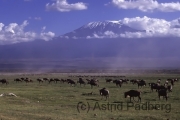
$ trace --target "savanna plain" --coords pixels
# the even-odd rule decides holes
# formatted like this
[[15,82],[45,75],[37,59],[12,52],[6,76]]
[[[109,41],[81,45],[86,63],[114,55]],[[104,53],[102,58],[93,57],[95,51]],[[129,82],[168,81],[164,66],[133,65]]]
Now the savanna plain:
[[[93,119],[102,120],[168,120],[180,120],[180,82],[175,82],[173,87],[172,92],[168,92],[168,99],[167,101],[161,97],[161,99],[158,98],[158,94],[155,90],[152,92],[148,83],[152,82],[156,83],[158,79],[161,79],[161,84],[163,85],[167,79],[176,78],[180,78],[179,71],[173,72],[158,72],[155,69],[153,73],[110,73],[36,73],[0,73],[0,79],[6,79],[10,84],[0,84],[0,94],[7,93],[5,94],[12,93],[18,97],[12,96],[0,96],[0,119],[3,120],[62,120],[60,119],[69,120],[95,120]],[[77,82],[77,81],[81,76],[87,83],[86,79],[91,79],[95,78],[99,80],[99,87],[95,86],[91,89],[91,86],[88,84],[84,85],[76,84],[76,86],[71,86],[70,84],[61,82],[56,82],[58,83],[45,81],[41,83],[36,80],[39,78],[50,78],[67,79],[71,79]],[[128,82],[128,84],[122,84],[122,87],[118,87],[113,83],[106,83],[106,79],[109,78],[113,80],[118,79],[128,79],[130,80],[135,79],[146,80],[147,85],[140,88],[135,84]],[[137,98],[132,99],[132,104],[129,98],[124,98],[124,92],[132,89],[141,91],[141,102],[137,102]],[[109,90],[110,94],[108,99],[99,95],[99,89],[104,88],[104,87]],[[27,82],[15,82],[14,79],[17,78],[29,78],[33,80],[33,82],[25,83]],[[147,106],[151,105],[149,109]]]

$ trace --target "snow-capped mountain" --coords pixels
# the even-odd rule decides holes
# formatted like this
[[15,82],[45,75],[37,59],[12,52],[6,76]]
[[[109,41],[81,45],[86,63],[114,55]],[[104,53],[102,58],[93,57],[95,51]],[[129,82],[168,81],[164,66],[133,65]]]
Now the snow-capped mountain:
[[113,37],[117,37],[121,34],[123,34],[127,32],[146,32],[144,31],[135,29],[123,24],[119,21],[100,21],[96,22],[91,22],[71,32],[65,34],[60,37],[71,38],[106,38],[108,37],[112,38]]

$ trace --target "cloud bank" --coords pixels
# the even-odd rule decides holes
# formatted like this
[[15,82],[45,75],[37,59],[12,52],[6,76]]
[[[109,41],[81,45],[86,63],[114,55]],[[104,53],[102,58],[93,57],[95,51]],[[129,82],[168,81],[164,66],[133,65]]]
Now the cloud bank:
[[111,3],[121,9],[137,9],[144,12],[153,12],[155,10],[163,12],[169,12],[180,11],[180,2],[176,2],[175,4],[175,2],[165,3],[160,3],[156,0],[112,0],[112,2]]
[[56,10],[60,12],[68,12],[74,10],[83,10],[87,9],[87,7],[85,3],[81,2],[70,4],[66,1],[68,0],[56,0],[56,2],[51,4],[49,3],[46,4],[46,9],[49,10]]
[[52,32],[44,32],[45,28],[43,26],[43,32],[42,30],[40,34],[39,34],[32,31],[26,31],[24,30],[27,25],[29,24],[27,20],[26,20],[20,25],[19,25],[16,23],[11,23],[8,25],[7,26],[2,23],[0,23],[0,45],[5,44],[9,44],[23,42],[32,41],[36,39],[42,39],[46,41],[51,39],[51,38],[55,36],[56,35]]
[[119,22],[132,28],[139,30],[145,30],[145,32],[126,32],[121,34],[115,33],[114,33],[111,31],[105,31],[103,35],[99,35],[95,33],[94,34],[93,36],[88,36],[85,38],[115,38],[119,37],[130,38],[137,38],[154,37],[180,37],[180,18],[170,21],[165,20],[163,19],[151,18],[144,16],[144,17],[126,18],[119,20]]

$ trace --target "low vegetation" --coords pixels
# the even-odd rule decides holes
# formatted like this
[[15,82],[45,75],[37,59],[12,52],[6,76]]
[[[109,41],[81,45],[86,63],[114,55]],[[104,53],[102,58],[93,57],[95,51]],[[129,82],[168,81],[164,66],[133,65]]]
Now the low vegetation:
[[[147,84],[144,86],[138,88],[138,84],[127,83],[129,84],[123,83],[121,87],[117,86],[112,82],[106,82],[106,78],[111,78],[112,80],[119,79],[130,79],[128,80],[136,79],[145,80],[146,83],[155,82],[156,83],[158,79],[161,79],[161,84],[163,85],[167,79],[174,78],[180,78],[180,74],[161,74],[163,73],[156,74],[152,73],[148,74],[119,74],[118,77],[105,77],[106,74],[97,73],[96,75],[90,74],[94,76],[87,76],[81,78],[87,83],[86,79],[90,79],[94,78],[98,79],[99,86],[93,86],[92,90],[90,84],[81,85],[77,81],[79,80],[79,76],[75,76],[70,74],[61,74],[59,73],[53,74],[47,73],[49,74],[1,74],[0,79],[6,79],[10,84],[0,84],[0,94],[4,94],[0,98],[0,119],[5,120],[62,120],[60,119],[69,120],[93,120],[97,119],[102,120],[165,120],[180,120],[180,102],[179,104],[180,97],[179,93],[180,89],[180,82],[175,82],[173,87],[172,92],[168,92],[168,97],[167,101],[161,97],[160,100],[156,91],[151,92],[151,87]],[[71,79],[76,82],[76,85],[72,85],[65,82],[50,82],[46,81],[40,82],[37,81],[38,78],[48,78]],[[129,97],[125,98],[124,93],[132,89],[133,90],[137,90],[141,92],[141,102],[137,102],[138,98],[136,97],[132,98],[131,101],[134,103],[130,103],[130,99]],[[106,88],[109,92],[109,96],[107,99],[100,95],[99,89]],[[13,80],[16,78],[22,78],[20,77],[29,78],[34,82],[28,82],[22,81],[17,82]],[[12,93],[17,96],[10,95],[7,93]]]

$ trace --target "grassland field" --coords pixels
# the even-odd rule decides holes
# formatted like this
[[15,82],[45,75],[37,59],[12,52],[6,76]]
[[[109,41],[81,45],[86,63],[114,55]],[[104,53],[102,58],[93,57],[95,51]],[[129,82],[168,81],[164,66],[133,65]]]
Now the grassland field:
[[[9,81],[9,85],[0,84],[0,94],[5,93],[14,93],[18,97],[10,96],[4,96],[0,97],[0,119],[3,120],[179,120],[180,118],[180,82],[176,82],[171,93],[167,93],[169,94],[168,101],[162,98],[159,100],[157,92],[152,92],[148,85],[138,89],[138,86],[130,83],[126,84],[123,84],[121,88],[116,86],[114,83],[106,83],[105,80],[104,74],[96,73],[94,76],[98,75],[99,87],[94,86],[92,90],[90,85],[81,86],[78,84],[74,87],[73,87],[66,83],[52,83],[44,82],[39,84],[36,80],[38,78],[63,78],[65,79],[70,78],[76,81],[78,80],[78,77],[69,77],[70,73],[66,74],[58,73],[53,74],[49,73],[45,74],[0,74],[0,79],[5,78]],[[155,82],[160,78],[163,85],[167,78],[180,78],[180,74],[170,74],[166,73],[152,74],[123,74],[119,73],[118,76],[126,75],[125,79],[144,79],[147,83],[151,82]],[[133,103],[129,102],[129,98],[124,98],[124,92],[133,89],[141,91],[141,102],[132,101]],[[106,100],[99,95],[99,89],[104,88],[102,87],[106,87],[110,92],[110,96],[108,100]],[[35,82],[26,84],[25,82],[16,83],[13,78],[20,78],[25,77],[31,78]],[[146,109],[146,104],[158,105],[152,109]],[[93,78],[90,76],[88,77],[83,77],[83,79],[89,78],[89,79]],[[92,96],[87,94],[93,92]],[[120,79],[121,77],[117,78],[111,78],[114,79]]]

